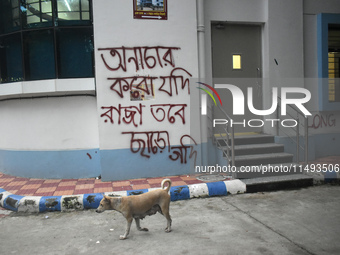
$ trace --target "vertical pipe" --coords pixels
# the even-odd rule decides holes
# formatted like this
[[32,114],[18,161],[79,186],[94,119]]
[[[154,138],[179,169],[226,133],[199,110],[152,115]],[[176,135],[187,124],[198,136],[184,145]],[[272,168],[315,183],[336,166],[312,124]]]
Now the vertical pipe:
[[[234,152],[235,146],[234,131],[234,126],[231,126],[231,149],[232,147],[231,152],[232,161],[231,166],[234,167],[235,165],[235,150]],[[236,174],[233,170],[232,174],[232,178],[234,179],[236,178]]]
[[[279,121],[280,118],[279,113],[280,105],[278,101],[277,106],[276,113],[276,117]],[[276,125],[276,135],[279,136],[279,122],[277,122]]]
[[309,148],[308,139],[309,139],[308,134],[309,136],[308,131],[308,119],[309,118],[305,117],[304,126],[305,124],[305,157],[304,155],[305,159],[305,165],[309,164],[308,163],[308,156],[309,152],[308,149],[309,151],[308,146]]
[[[205,82],[205,33],[204,4],[204,0],[196,0],[197,10],[197,36],[198,46],[198,61],[199,81],[201,82]],[[205,145],[203,144],[207,144],[208,138],[208,119],[207,117],[209,113],[207,111],[206,115],[201,115],[201,145],[202,165],[208,164],[208,151]],[[200,90],[200,101],[205,98],[202,98],[203,93]],[[201,107],[201,101],[200,104]]]
[[296,161],[296,163],[299,164],[299,149],[300,151],[299,145],[300,147],[299,138],[299,133],[300,123],[299,118],[295,119],[297,120],[297,124],[296,137],[296,155],[297,153],[296,158],[297,156]]
[[204,12],[204,0],[197,0],[197,22],[198,42],[198,48],[199,74],[199,78],[203,80],[205,79],[205,31]]

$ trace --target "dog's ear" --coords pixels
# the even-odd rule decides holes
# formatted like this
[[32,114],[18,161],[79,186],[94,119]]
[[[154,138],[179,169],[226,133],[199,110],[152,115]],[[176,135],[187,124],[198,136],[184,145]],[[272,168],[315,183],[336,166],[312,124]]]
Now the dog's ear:
[[104,195],[104,199],[106,202],[110,202],[111,200],[112,199],[108,196]]

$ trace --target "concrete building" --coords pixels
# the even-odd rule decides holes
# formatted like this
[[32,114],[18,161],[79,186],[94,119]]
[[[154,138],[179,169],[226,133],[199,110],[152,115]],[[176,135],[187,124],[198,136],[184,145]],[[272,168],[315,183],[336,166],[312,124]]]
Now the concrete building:
[[[254,114],[245,102],[244,114],[235,116],[235,133],[263,133],[274,135],[276,142],[284,144],[286,151],[296,155],[296,146],[286,135],[295,123],[287,114],[277,115],[278,96],[287,95],[287,99],[295,98],[295,102],[307,101],[299,108],[308,110],[308,144],[300,131],[296,136],[301,138],[301,147],[308,146],[308,159],[329,155],[340,155],[340,91],[339,78],[340,40],[340,2],[336,0],[192,0],[149,1],[151,5],[142,9],[138,0],[35,0],[17,1],[3,0],[0,4],[0,172],[19,176],[42,178],[85,178],[99,176],[106,180],[185,174],[192,172],[195,165],[227,164],[215,144],[213,119],[225,119],[219,109],[202,88],[211,91],[198,81],[216,88],[224,108],[232,117],[235,109],[242,106],[234,104],[228,89],[217,89],[216,84],[233,84],[241,90],[246,99],[251,98],[254,109],[271,110],[264,114]],[[201,113],[206,97],[208,102],[206,115]],[[293,88],[302,88],[310,92],[310,97]],[[248,88],[252,88],[252,97],[249,96]],[[301,161],[305,152],[300,152]],[[285,95],[282,88],[288,88]]]

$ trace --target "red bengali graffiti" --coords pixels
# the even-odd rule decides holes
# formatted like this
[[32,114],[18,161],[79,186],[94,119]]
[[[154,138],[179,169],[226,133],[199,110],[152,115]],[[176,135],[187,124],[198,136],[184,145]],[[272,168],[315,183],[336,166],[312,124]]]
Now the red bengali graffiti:
[[[174,52],[181,49],[178,47],[149,46],[133,47],[121,47],[99,48],[101,58],[106,69],[110,71],[121,71],[126,72],[133,68],[136,74],[139,70],[169,67],[169,75],[161,76],[152,76],[138,75],[122,77],[108,77],[107,80],[111,81],[110,90],[122,98],[128,95],[131,101],[142,100],[148,99],[155,96],[155,89],[157,93],[165,93],[171,97],[184,93],[190,94],[190,79],[193,75],[185,69],[180,67],[176,67],[175,62]],[[184,135],[180,138],[179,145],[171,146],[169,131],[163,130],[161,131],[138,131],[122,132],[121,135],[130,135],[130,149],[132,153],[139,154],[143,157],[148,158],[155,154],[167,152],[170,160],[186,164],[193,159],[196,165],[197,153],[195,147],[198,143],[189,135]],[[147,106],[140,103],[139,105],[122,106],[120,103],[118,106],[102,106],[103,113],[99,117],[104,118],[104,122],[119,125],[123,124],[132,125],[137,128],[143,124],[143,108]],[[185,112],[187,108],[187,104],[153,104],[148,106],[151,114],[155,121],[160,122],[179,123],[186,124]]]
[[[197,153],[195,149],[197,145],[196,141],[189,135],[183,135],[180,140],[180,145],[176,146],[170,146],[170,140],[168,131],[148,131],[144,132],[122,132],[122,134],[131,134],[130,145],[130,149],[132,153],[139,153],[143,157],[150,158],[152,154],[162,153],[166,150],[170,153],[169,158],[173,161],[177,161],[179,160],[181,164],[187,164],[189,160],[193,158],[195,166],[196,165]],[[187,140],[187,142],[184,141]]]
[[168,131],[149,131],[145,132],[122,132],[122,134],[131,134],[130,147],[132,153],[140,153],[141,156],[148,158],[150,158],[150,154],[155,154],[159,152],[162,153],[168,146],[168,150],[170,150],[170,142],[169,135]]
[[130,106],[124,107],[119,104],[118,107],[112,106],[104,107],[100,108],[107,111],[101,115],[100,117],[104,117],[108,118],[103,121],[106,122],[110,121],[111,124],[114,124],[114,114],[112,113],[116,112],[117,114],[118,121],[118,125],[120,125],[122,121],[126,124],[130,124],[132,123],[136,128],[138,125],[142,125],[142,119],[143,121],[142,114],[142,108],[146,106],[145,105],[139,104],[139,106]]
[[163,122],[166,117],[168,121],[173,124],[176,120],[175,116],[179,116],[182,121],[182,124],[185,124],[185,109],[187,106],[187,104],[153,104],[155,105],[150,105],[150,107],[151,113],[155,120],[159,121],[157,122]]
[[154,46],[150,47],[146,46],[140,47],[127,47],[121,46],[123,47],[102,48],[98,48],[98,50],[104,52],[101,55],[102,60],[106,68],[111,71],[123,70],[125,73],[128,69],[127,64],[130,63],[134,64],[136,72],[146,67],[152,69],[158,66],[162,68],[168,64],[175,68],[175,64],[173,55],[173,51],[181,49],[178,47],[172,47]]
[[[193,77],[192,76],[189,72],[182,68],[174,68],[171,72],[169,76],[161,76],[159,77],[163,80],[162,84],[158,90],[166,93],[170,96],[173,96],[174,92],[177,96],[178,94],[178,90],[179,88],[183,90],[187,87],[188,94],[190,94],[190,88],[189,83],[190,85],[189,77]],[[176,75],[175,72],[179,72],[181,71],[185,73],[181,75]],[[168,86],[167,87],[167,88],[164,87]]]
[[[181,165],[182,164],[187,164],[188,160],[188,156],[190,160],[192,158],[194,157],[194,164],[196,167],[197,152],[194,147],[198,144],[196,142],[191,136],[187,135],[183,135],[180,140],[180,145],[178,146],[171,146],[171,150],[173,154],[169,156],[170,159],[174,161],[180,160]],[[183,140],[187,139],[189,143],[186,144]]]
[[[159,87],[158,91],[163,92],[171,96],[179,94],[179,89],[183,90],[187,89],[187,93],[190,94],[190,84],[189,78],[193,76],[189,72],[182,68],[176,68],[171,71],[170,76],[162,76],[158,77],[152,76],[136,76],[107,78],[108,80],[112,80],[113,82],[109,89],[115,92],[120,96],[118,97],[124,98],[124,92],[132,91],[132,89],[140,91],[146,95],[150,95],[154,96],[154,86]],[[182,72],[182,74],[178,74],[178,72]],[[139,95],[134,96],[140,96]]]
[[130,94],[133,88],[135,94],[132,96],[138,98],[140,95],[140,93],[145,93],[146,95],[150,95],[154,96],[154,94],[153,81],[158,78],[156,77],[144,76],[133,76],[131,77],[106,78],[109,80],[113,80],[114,81],[110,87],[111,90],[116,92],[119,96],[119,97],[124,98],[124,92],[128,92],[129,90]]

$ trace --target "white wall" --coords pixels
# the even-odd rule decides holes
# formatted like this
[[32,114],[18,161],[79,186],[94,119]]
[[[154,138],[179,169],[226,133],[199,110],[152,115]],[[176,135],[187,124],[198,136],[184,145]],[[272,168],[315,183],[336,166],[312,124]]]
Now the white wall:
[[320,13],[338,13],[340,12],[340,8],[339,4],[340,4],[338,0],[321,0],[323,1],[317,0],[304,0],[304,14],[309,15],[311,14],[312,15]]
[[[155,96],[153,100],[145,101],[130,101],[129,91],[125,92],[122,99],[115,91],[109,90],[112,83],[108,78],[139,76],[169,76],[172,70],[177,67],[184,68],[194,78],[198,77],[197,54],[196,9],[196,0],[174,0],[168,1],[168,20],[142,20],[133,18],[133,1],[119,0],[93,1],[95,44],[96,78],[100,135],[100,147],[104,150],[130,148],[131,135],[122,135],[122,132],[168,131],[171,141],[171,145],[178,144],[182,135],[190,133],[190,96],[187,91],[187,87],[183,89],[179,88],[178,95],[171,96],[158,90],[162,84],[162,80],[158,78],[155,82]],[[161,67],[157,64],[155,68],[150,69],[146,67],[137,71],[133,63],[128,63],[126,73],[122,70],[111,71],[106,68],[101,57],[104,53],[104,58],[113,65],[117,64],[117,59],[112,58],[109,51],[100,51],[99,48],[122,47],[152,47],[156,46],[177,47],[181,49],[173,51],[175,67],[169,65]],[[118,106],[120,103],[122,107],[138,107],[140,103],[144,105],[143,109],[142,124],[137,127],[131,124],[121,123],[117,124],[118,114],[114,110],[114,124],[104,121],[108,119],[99,116],[105,112],[101,107]],[[186,124],[181,123],[177,115],[176,122],[172,124],[167,121],[159,122],[155,121],[150,112],[150,105],[157,104],[171,104],[188,104],[185,114]],[[185,73],[180,70],[177,74],[183,75]],[[132,50],[127,54],[132,57]],[[190,85],[192,91],[196,86]]]
[[227,0],[229,1],[221,0],[205,0],[205,13],[208,20],[216,21],[239,22],[264,22],[266,14],[264,7],[267,1],[265,0]]
[[[272,103],[272,87],[304,87],[304,83],[303,79],[304,75],[303,56],[303,17],[302,13],[303,7],[303,0],[289,0],[287,1],[275,0],[268,1],[267,10],[268,16],[264,27],[263,46],[263,61],[264,65],[263,70],[264,83],[263,84],[263,105],[264,109],[268,109]],[[267,133],[275,134],[275,128],[267,125],[264,130]],[[274,59],[276,59],[278,65],[276,64]]]
[[41,151],[54,150],[95,149],[99,147],[97,118],[96,105],[96,99],[93,97],[76,97],[49,98],[13,100],[0,102],[0,121],[1,119],[0,130],[1,135],[0,144],[0,149],[5,150]]

